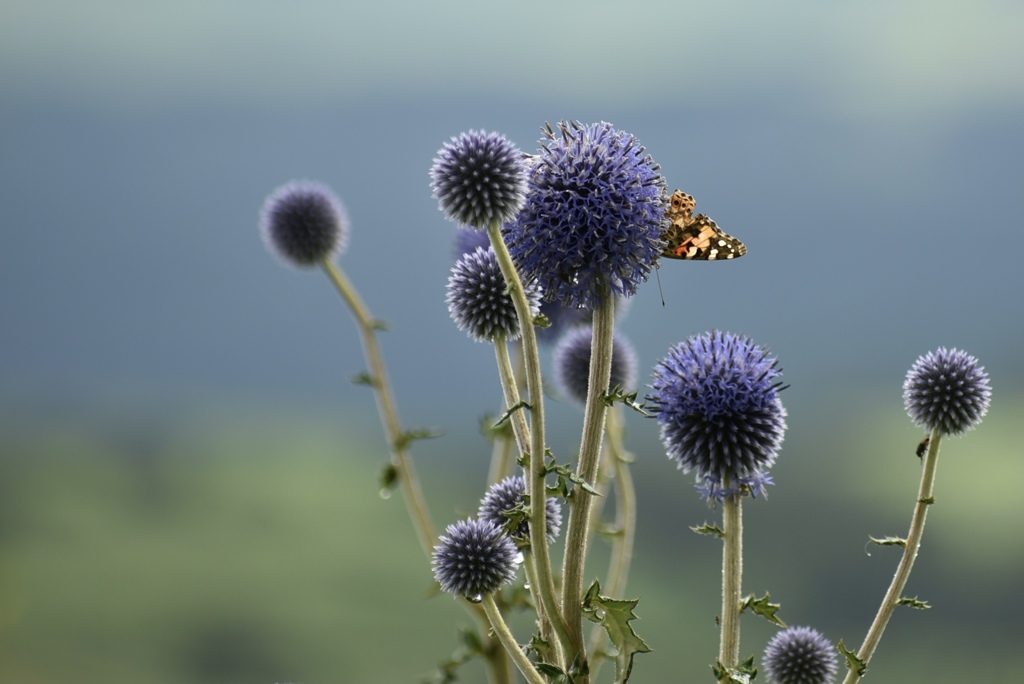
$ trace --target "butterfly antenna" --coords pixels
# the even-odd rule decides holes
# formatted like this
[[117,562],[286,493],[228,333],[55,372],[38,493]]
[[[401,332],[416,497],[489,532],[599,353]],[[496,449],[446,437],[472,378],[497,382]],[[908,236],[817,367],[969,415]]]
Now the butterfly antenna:
[[656,264],[655,267],[656,279],[658,284],[659,290],[659,294],[661,298],[661,303],[664,308],[666,305],[662,288],[660,281],[660,264]]

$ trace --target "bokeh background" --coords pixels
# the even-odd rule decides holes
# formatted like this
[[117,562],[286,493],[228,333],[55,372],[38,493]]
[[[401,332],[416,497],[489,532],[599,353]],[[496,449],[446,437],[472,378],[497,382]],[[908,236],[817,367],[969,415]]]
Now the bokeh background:
[[[905,535],[920,470],[913,452],[922,435],[903,414],[900,383],[916,356],[941,346],[966,348],[988,368],[994,389],[993,409],[977,431],[944,444],[934,507],[909,592],[931,602],[931,611],[899,610],[873,662],[872,682],[1015,682],[1024,589],[1024,360],[1024,266],[1024,5],[1008,0],[866,3],[515,2],[321,2],[0,0],[0,681],[15,684],[70,682],[416,682],[456,649],[465,614],[449,597],[438,596],[399,499],[382,500],[376,478],[387,457],[370,393],[348,381],[364,369],[356,330],[325,277],[284,267],[266,252],[257,233],[258,208],[271,189],[295,177],[326,181],[344,198],[352,219],[352,240],[341,262],[375,313],[392,325],[383,342],[404,421],[444,431],[413,450],[438,524],[448,524],[476,509],[490,454],[478,421],[501,408],[492,352],[456,331],[443,305],[454,231],[430,196],[428,172],[434,153],[449,137],[472,127],[500,131],[533,152],[545,120],[610,121],[638,137],[677,186],[750,250],[733,264],[668,262],[634,300],[620,328],[634,341],[645,369],[686,336],[714,328],[746,333],[778,354],[785,372],[790,427],[769,498],[748,504],[745,592],[771,592],[786,620],[859,645],[898,560],[896,551],[867,546],[867,536]],[[634,681],[705,681],[716,650],[720,546],[687,528],[715,518],[662,453],[653,424],[635,415],[628,424],[640,495],[640,534],[629,595],[640,598],[638,631],[656,651],[637,658]],[[571,459],[580,428],[579,410],[551,401],[552,449]],[[759,654],[774,628],[747,617],[742,651]],[[462,681],[480,681],[482,669],[468,664]],[[588,576],[603,576],[600,547]]]

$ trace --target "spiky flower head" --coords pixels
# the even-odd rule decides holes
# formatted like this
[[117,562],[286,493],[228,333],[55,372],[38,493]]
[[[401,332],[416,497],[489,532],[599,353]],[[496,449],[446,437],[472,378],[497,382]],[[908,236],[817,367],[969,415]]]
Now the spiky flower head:
[[807,627],[789,627],[775,634],[765,649],[763,663],[767,680],[775,684],[833,684],[836,675],[838,665],[835,649],[831,642],[815,629]]
[[670,348],[669,354],[655,366],[649,401],[660,425],[660,435],[668,454],[685,473],[695,469],[699,484],[708,478],[714,478],[725,487],[735,486],[743,478],[753,478],[773,466],[784,436],[786,412],[779,398],[782,387],[776,358],[744,336],[715,331],[690,338]]
[[[447,301],[450,314],[460,329],[466,331],[475,341],[492,341],[500,335],[510,340],[518,338],[521,332],[516,311],[494,251],[492,247],[478,248],[458,260],[452,270],[447,287]],[[540,293],[535,284],[528,283],[523,286],[531,308],[531,314],[535,316],[539,308]]]
[[991,400],[991,392],[988,375],[976,358],[958,349],[940,348],[919,358],[908,372],[903,387],[903,397],[906,410],[916,425],[938,430],[942,434],[958,435],[977,426],[986,414]]
[[[492,485],[481,502],[478,514],[478,518],[491,522],[500,527],[504,527],[509,519],[508,515],[523,503],[526,489],[524,476],[512,476]],[[556,498],[546,497],[545,535],[550,543],[557,539],[562,521],[561,508]],[[529,539],[529,521],[524,519],[512,533],[513,538],[520,539]]]
[[502,134],[471,130],[453,138],[440,149],[431,169],[433,195],[439,202],[439,207],[450,220],[483,230],[494,222],[502,223],[513,218],[523,202],[527,167],[524,154]]
[[520,560],[520,554],[514,542],[501,528],[488,521],[471,518],[449,525],[434,549],[432,563],[434,574],[443,591],[456,595],[460,595],[477,602],[481,596],[496,592],[502,584],[512,582]]
[[[582,404],[586,402],[588,391],[593,327],[588,325],[572,329],[561,338],[554,351],[554,367],[557,381],[564,393],[578,403]],[[632,345],[625,336],[615,332],[613,340],[611,373],[609,387],[630,390],[635,387],[637,368],[637,357]]]
[[561,302],[564,306],[594,308],[608,295],[632,296],[641,282],[646,280],[661,251],[667,204],[666,182],[658,166],[632,135],[603,122],[589,125],[562,122],[557,136],[549,125],[539,155],[529,170],[526,201],[515,220],[503,227],[506,244],[522,273],[538,281],[548,300]]
[[309,181],[292,181],[274,190],[266,199],[261,211],[260,230],[269,249],[285,262],[301,268],[313,267],[341,253],[347,245],[349,221],[343,204],[325,184]]

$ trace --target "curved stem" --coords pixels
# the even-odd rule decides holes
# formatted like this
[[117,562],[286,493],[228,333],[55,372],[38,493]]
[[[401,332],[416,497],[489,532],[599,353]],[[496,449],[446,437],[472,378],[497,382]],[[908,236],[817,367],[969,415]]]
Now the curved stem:
[[[593,329],[588,390],[577,473],[585,482],[593,484],[596,480],[603,438],[607,408],[604,398],[609,388],[614,326],[614,297],[609,290],[594,311]],[[586,673],[586,654],[582,630],[582,581],[590,529],[590,511],[593,499],[591,494],[578,485],[573,490],[563,566],[563,584],[562,605],[571,640],[570,661],[579,658],[582,672]]]
[[516,310],[521,329],[522,345],[530,407],[530,443],[526,489],[530,497],[530,544],[536,567],[538,587],[544,612],[550,620],[558,638],[560,653],[569,643],[569,634],[556,597],[549,550],[546,537],[545,426],[543,386],[539,353],[532,311],[521,280],[502,237],[499,222],[494,222],[488,228],[488,233]]
[[[908,580],[919,550],[923,534],[928,509],[934,501],[934,484],[937,467],[937,461],[942,434],[937,430],[932,430],[928,450],[925,457],[920,485],[903,554],[893,579],[862,645],[857,654],[866,666],[875,652],[884,630],[896,607]],[[855,670],[850,670],[843,684],[853,684],[862,678]]]
[[380,325],[363,302],[355,288],[342,271],[333,262],[325,261],[321,265],[345,301],[356,320],[361,336],[364,353],[368,365],[378,409],[386,434],[393,464],[398,472],[399,480],[420,543],[427,556],[431,555],[437,536],[433,522],[420,487],[419,481],[409,454],[404,432],[401,425],[376,333]]
[[525,655],[506,624],[495,602],[493,594],[486,594],[482,600],[482,605],[494,632],[515,664],[526,679],[529,684],[545,684],[545,680]]
[[[519,405],[521,401],[519,391],[505,338],[502,336],[494,341],[497,364],[505,402],[505,409],[508,410],[515,406]],[[525,407],[520,407],[513,411],[509,418],[520,452],[528,453],[530,448],[530,427],[527,420]]]
[[742,575],[742,519],[741,498],[739,494],[727,496],[723,503],[723,526],[724,530],[723,549],[723,578],[721,632],[719,662],[727,668],[733,669],[739,664],[741,591]]

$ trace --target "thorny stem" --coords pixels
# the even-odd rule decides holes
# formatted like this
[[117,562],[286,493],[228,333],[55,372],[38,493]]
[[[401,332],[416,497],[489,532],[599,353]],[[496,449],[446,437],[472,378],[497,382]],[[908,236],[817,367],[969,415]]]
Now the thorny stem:
[[530,411],[531,433],[526,491],[530,496],[530,545],[536,568],[538,587],[544,614],[549,618],[558,638],[558,652],[563,654],[570,641],[566,623],[557,601],[546,534],[545,432],[543,387],[539,353],[533,316],[522,282],[502,237],[499,222],[495,221],[488,226],[488,234],[515,307],[520,324]]
[[545,680],[529,660],[515,639],[501,615],[494,598],[493,594],[485,594],[482,599],[483,608],[495,634],[529,684],[545,684]]
[[[903,554],[891,584],[883,599],[877,614],[857,654],[858,658],[867,666],[876,649],[886,626],[894,611],[905,587],[920,548],[928,509],[934,501],[934,487],[939,449],[942,433],[934,428],[930,435],[929,447],[925,457],[919,489]],[[850,669],[843,684],[853,684],[861,679],[856,670]]]
[[[604,398],[609,388],[614,326],[614,296],[607,290],[594,312],[589,380],[577,475],[591,485],[597,480],[607,409]],[[590,523],[590,512],[593,496],[578,485],[573,490],[563,566],[563,584],[562,605],[571,640],[571,660],[579,658],[583,675],[575,681],[586,684],[587,678],[586,654],[582,630],[582,586]]]
[[[725,496],[723,504],[723,576],[721,634],[719,658],[720,663],[727,668],[733,669],[739,664],[741,587],[742,579],[742,519],[741,498],[739,494]],[[723,486],[727,486],[727,482],[723,482]]]
[[[624,448],[623,441],[624,431],[622,406],[614,406],[608,411],[607,442],[608,457],[614,470],[614,487],[616,506],[616,518],[608,576],[604,584],[608,597],[623,597],[631,563],[635,536],[636,512],[636,494],[629,466],[631,458]],[[607,638],[607,631],[596,625],[591,635],[588,653],[595,654],[602,648]],[[594,678],[604,660],[599,660],[592,667],[590,675]]]

